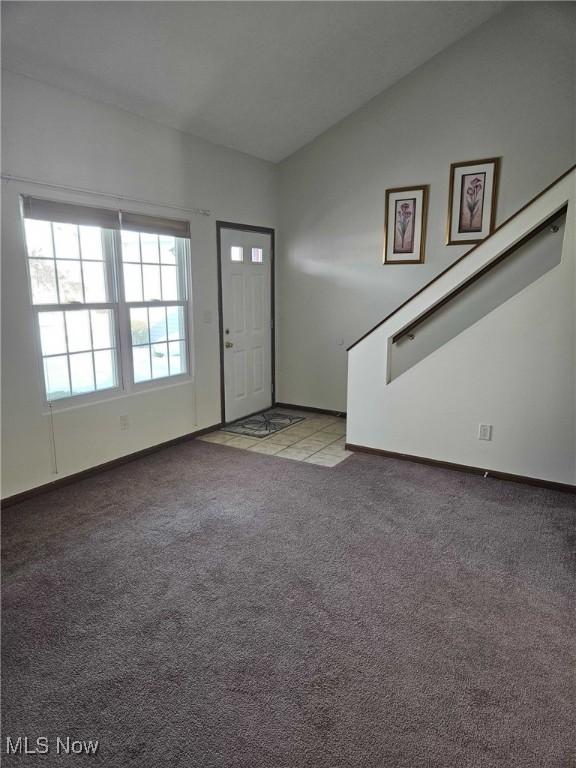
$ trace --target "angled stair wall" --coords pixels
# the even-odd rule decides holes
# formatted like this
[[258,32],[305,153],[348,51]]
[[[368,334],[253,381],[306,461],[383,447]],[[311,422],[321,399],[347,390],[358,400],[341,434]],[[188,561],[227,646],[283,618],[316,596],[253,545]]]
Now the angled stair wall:
[[[575,228],[576,172],[573,168],[479,244],[350,348],[348,375],[348,443],[356,446],[457,464],[569,485],[576,485],[576,233]],[[391,362],[404,331],[442,305],[444,300],[502,256],[566,207],[566,217],[559,263],[394,378]],[[492,440],[478,441],[479,424],[492,424]]]

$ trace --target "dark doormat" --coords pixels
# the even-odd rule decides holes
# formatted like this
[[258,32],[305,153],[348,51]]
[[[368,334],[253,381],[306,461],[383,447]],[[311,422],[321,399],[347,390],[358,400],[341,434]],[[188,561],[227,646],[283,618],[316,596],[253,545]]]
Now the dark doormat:
[[303,421],[305,417],[296,416],[275,410],[268,411],[247,417],[222,427],[223,431],[260,438],[267,437],[296,423]]

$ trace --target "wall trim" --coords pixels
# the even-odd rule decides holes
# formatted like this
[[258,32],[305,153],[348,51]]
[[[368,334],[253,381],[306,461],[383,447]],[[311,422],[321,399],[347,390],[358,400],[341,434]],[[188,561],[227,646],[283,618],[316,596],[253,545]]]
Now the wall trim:
[[107,471],[136,460],[145,456],[191,440],[221,427],[223,423],[218,423],[213,425],[146,448],[66,476],[53,481],[4,498],[0,502],[2,509],[11,506],[32,498],[74,483],[81,480]]
[[308,406],[277,402],[275,402],[273,407],[293,409],[326,415],[329,415],[337,417],[346,418],[346,411],[338,411]]
[[[132,462],[145,456],[188,441],[222,427],[222,422],[210,426],[126,455],[22,492],[13,495],[0,500],[3,509],[35,497],[74,483],[81,480]],[[513,474],[440,460],[368,447],[349,443],[345,443],[346,450],[413,462],[492,478],[525,484],[569,493],[576,494],[576,485],[562,483]],[[304,411],[332,415],[344,418],[346,414],[338,411],[275,402],[274,407],[293,408]]]
[[383,457],[409,461],[472,474],[481,475],[485,477],[531,485],[568,493],[576,494],[576,485],[567,484],[493,470],[424,457],[384,450],[350,443],[345,443],[345,449],[350,451],[371,454]]

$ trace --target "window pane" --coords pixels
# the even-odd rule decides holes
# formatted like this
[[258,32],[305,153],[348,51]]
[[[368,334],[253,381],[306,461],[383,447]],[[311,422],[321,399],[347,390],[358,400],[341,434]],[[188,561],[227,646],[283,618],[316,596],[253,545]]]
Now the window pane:
[[133,345],[146,344],[149,342],[148,311],[146,308],[132,308],[130,311],[130,318],[132,342]]
[[134,379],[135,382],[147,381],[151,379],[150,358],[150,347],[146,345],[147,346],[133,347],[133,357]]
[[67,261],[57,260],[57,266],[58,282],[61,302],[83,302],[82,283],[81,270],[79,261]]
[[106,243],[112,243],[112,239],[104,241],[102,228],[95,226],[80,226],[55,222],[51,223],[26,219],[25,224],[29,256],[36,254],[43,258],[29,258],[30,281],[33,304],[98,303],[106,303],[110,300],[107,279],[107,268]]
[[32,300],[34,304],[54,304],[58,303],[58,297],[56,285],[56,279],[55,262],[50,260],[42,260],[32,259],[29,261],[31,282]]
[[29,257],[46,258],[53,258],[52,236],[51,224],[48,222],[30,219],[26,219],[25,224],[26,244]]
[[159,236],[160,254],[160,259],[163,264],[176,264],[176,241],[174,237],[166,236]]
[[164,307],[153,307],[149,309],[150,337],[150,341],[153,342],[165,341],[167,339],[166,324],[166,311]]
[[178,300],[180,297],[178,289],[178,269],[174,266],[166,266],[162,265],[162,298],[167,301]]
[[[133,348],[134,379],[135,383],[187,373],[185,314],[183,307],[152,306],[147,308],[130,308],[131,333]],[[167,344],[167,333],[169,339],[176,339]]]
[[78,226],[71,224],[57,223],[53,223],[54,241],[57,259],[80,259],[78,237]]
[[60,356],[58,357],[50,357],[44,359],[44,369],[47,399],[50,401],[70,396],[70,386],[68,369],[67,356]]
[[80,311],[69,311],[65,313],[66,317],[66,326],[68,341],[68,352],[75,352],[91,350],[90,318],[88,309]]
[[238,246],[231,246],[231,261],[236,262],[243,262],[243,248]]
[[[59,355],[55,357],[44,357],[45,380],[49,399],[54,399],[89,393],[99,389],[107,389],[118,385],[116,356],[114,341],[113,310],[77,310],[46,312],[39,312],[40,331],[43,355]],[[110,348],[92,353],[92,345],[91,328],[94,339],[94,347],[105,346]],[[69,355],[59,354],[66,351],[66,339]],[[69,378],[68,364],[70,368],[71,382]]]
[[185,339],[184,318],[184,312],[183,307],[167,307],[167,316],[168,338],[171,339]]
[[93,349],[101,349],[110,348],[115,346],[113,339],[114,337],[112,325],[113,319],[112,314],[112,310],[91,310],[91,320]]
[[144,301],[150,301],[155,299],[160,300],[161,298],[160,277],[160,267],[153,265],[143,265],[144,293]]
[[169,375],[168,360],[168,352],[166,343],[161,343],[151,345],[152,371],[152,379],[161,378]]
[[140,252],[139,237],[138,233],[130,231],[122,231],[121,235],[122,249],[122,258],[124,262],[140,262]]
[[141,233],[140,235],[142,262],[151,263],[158,263],[159,259],[158,236],[156,235],[145,233]]
[[186,372],[187,365],[186,365],[185,342],[169,342],[169,355],[170,375],[177,375]]
[[124,289],[126,302],[137,302],[142,301],[142,279],[141,268],[139,264],[124,264]]
[[103,261],[102,238],[102,232],[99,227],[85,226],[79,226],[81,254],[82,259],[95,260]]
[[104,266],[104,262],[83,262],[82,268],[84,280],[85,301],[89,303],[105,303],[107,300],[107,295]]
[[114,354],[112,350],[103,350],[94,353],[96,388],[98,390],[112,388],[117,385],[114,361]]
[[80,394],[95,391],[92,355],[91,351],[83,353],[70,355],[70,368],[72,383],[72,390],[73,394]]
[[66,339],[64,327],[64,317],[62,312],[42,312],[38,314],[39,322],[42,353],[44,356],[51,355],[57,355],[66,353],[67,349],[66,344]]
[[259,248],[252,248],[251,251],[251,259],[252,263],[262,263],[263,261],[263,249]]

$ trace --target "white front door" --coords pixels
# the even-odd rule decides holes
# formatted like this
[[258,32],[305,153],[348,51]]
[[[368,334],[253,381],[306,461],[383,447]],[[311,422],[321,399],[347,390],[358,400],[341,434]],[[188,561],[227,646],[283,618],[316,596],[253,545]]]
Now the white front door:
[[272,406],[272,323],[271,300],[272,275],[271,252],[272,239],[270,234],[227,228],[221,228],[220,249],[222,288],[222,335],[224,370],[225,420],[229,422]]

